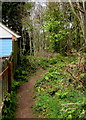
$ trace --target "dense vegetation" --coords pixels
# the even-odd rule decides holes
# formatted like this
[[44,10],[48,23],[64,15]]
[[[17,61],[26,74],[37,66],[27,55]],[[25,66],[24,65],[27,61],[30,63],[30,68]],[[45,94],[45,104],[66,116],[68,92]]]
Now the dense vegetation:
[[[56,64],[50,69],[49,70],[42,78],[38,80],[35,86],[35,93],[34,98],[36,99],[35,106],[34,104],[33,109],[39,117],[45,118],[49,118],[68,119],[78,119],[83,118],[81,119],[86,119],[86,91],[85,89],[86,85],[84,88],[83,84],[80,84],[79,81],[75,80],[74,80],[73,76],[66,71],[66,67],[65,62],[68,63],[76,65],[77,63],[77,58],[75,58],[75,56],[71,58],[71,57],[68,57],[57,56],[57,64]],[[74,75],[75,70],[77,72],[76,70],[72,68],[71,71]],[[70,62],[69,59],[69,58],[70,58]]]
[[[38,80],[34,88],[35,89],[34,94],[34,98],[36,101],[33,107],[33,111],[35,112],[38,117],[46,118],[79,119],[86,119],[86,6],[86,2],[78,2],[72,3],[71,0],[67,4],[66,2],[62,3],[54,2],[40,3],[29,3],[25,2],[17,3],[10,3],[4,2],[2,5],[2,22],[6,25],[13,29],[17,32],[22,36],[18,43],[19,50],[19,54],[20,58],[18,62],[19,64],[18,68],[15,73],[14,78],[13,85],[13,89],[12,93],[7,95],[6,104],[3,114],[8,118],[10,114],[12,119],[15,115],[13,114],[16,109],[16,102],[15,98],[16,94],[16,87],[19,87],[22,82],[27,82],[29,76],[33,73],[40,68],[49,69],[49,70],[42,78]],[[3,115],[3,119],[5,119],[4,117]]]

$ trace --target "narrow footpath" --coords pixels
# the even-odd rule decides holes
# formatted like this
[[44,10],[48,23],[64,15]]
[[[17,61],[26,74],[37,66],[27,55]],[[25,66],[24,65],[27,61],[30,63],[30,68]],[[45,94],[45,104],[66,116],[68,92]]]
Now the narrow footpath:
[[34,86],[35,84],[37,79],[39,79],[42,75],[48,71],[49,70],[39,70],[41,71],[37,71],[37,73],[28,80],[29,81],[20,86],[20,87],[18,91],[17,98],[18,96],[18,102],[17,109],[15,114],[15,118],[35,118],[34,114],[33,116],[32,108],[31,108],[35,101],[34,102],[33,95]]

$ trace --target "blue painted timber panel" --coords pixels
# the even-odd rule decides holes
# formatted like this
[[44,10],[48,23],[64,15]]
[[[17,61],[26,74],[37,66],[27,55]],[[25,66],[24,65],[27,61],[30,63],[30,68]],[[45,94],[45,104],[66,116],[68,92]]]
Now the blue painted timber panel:
[[0,57],[8,56],[11,55],[12,49],[12,39],[10,38],[11,39],[8,38],[6,39],[0,39]]

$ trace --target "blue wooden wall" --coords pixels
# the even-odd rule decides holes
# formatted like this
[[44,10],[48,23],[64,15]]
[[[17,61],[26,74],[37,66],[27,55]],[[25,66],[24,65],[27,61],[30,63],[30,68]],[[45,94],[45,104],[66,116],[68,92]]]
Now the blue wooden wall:
[[10,38],[5,39],[1,39],[0,37],[0,57],[7,56],[9,56],[11,54],[12,50],[12,39],[11,38],[9,39]]

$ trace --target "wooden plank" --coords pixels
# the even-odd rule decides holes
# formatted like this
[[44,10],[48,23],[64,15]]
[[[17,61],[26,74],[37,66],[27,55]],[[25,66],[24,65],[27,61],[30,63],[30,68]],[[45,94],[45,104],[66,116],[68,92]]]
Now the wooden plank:
[[10,93],[12,89],[12,63],[10,61],[8,64],[8,92]]
[[0,79],[2,76],[2,80],[7,73],[8,73],[8,66],[0,75]]

